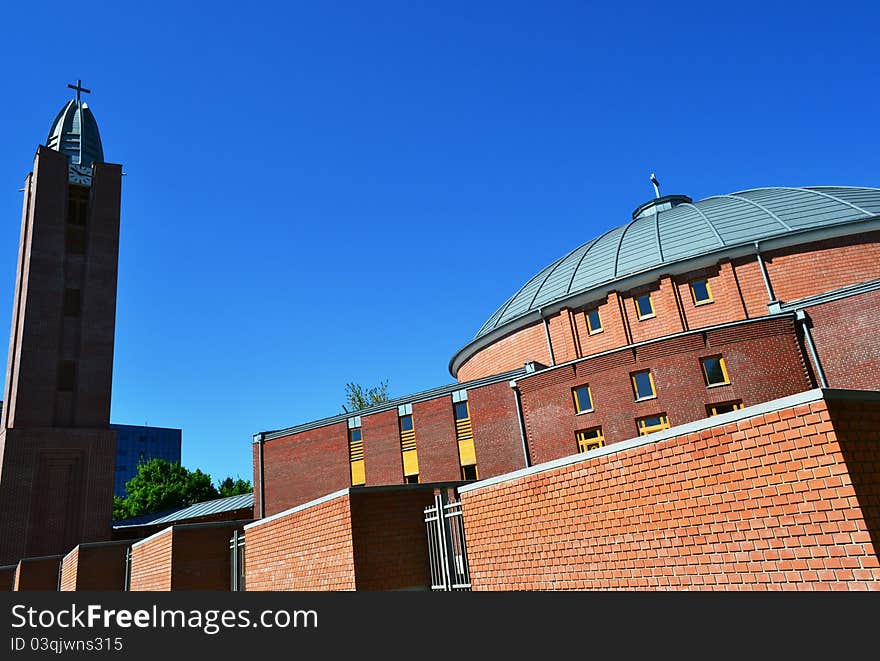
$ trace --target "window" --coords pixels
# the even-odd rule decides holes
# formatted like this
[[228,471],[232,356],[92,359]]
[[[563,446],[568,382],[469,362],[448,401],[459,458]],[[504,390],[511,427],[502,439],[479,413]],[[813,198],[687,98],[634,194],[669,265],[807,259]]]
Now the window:
[[475,451],[472,424],[470,419],[469,406],[466,396],[466,391],[460,391],[453,394],[453,407],[462,479],[477,479],[477,463]]
[[701,359],[701,363],[706,384],[709,387],[717,385],[724,385],[730,383],[726,366],[724,359],[720,356],[714,356]]
[[704,279],[697,279],[689,283],[692,297],[695,306],[707,304],[714,302],[708,280]]
[[60,361],[58,371],[58,391],[71,392],[74,390],[76,381],[76,365],[74,361]]
[[641,400],[654,398],[656,394],[653,376],[650,370],[646,370],[638,372],[632,373],[631,377],[634,394],[637,401]]
[[593,409],[591,391],[588,385],[582,385],[572,390],[576,413],[580,413],[591,412]]
[[655,316],[654,307],[650,293],[638,296],[634,299],[639,320],[649,319]]
[[576,436],[579,452],[587,452],[591,450],[597,449],[605,445],[604,439],[601,426],[577,432]]
[[363,444],[361,428],[349,428],[348,433],[350,462],[351,482],[352,486],[359,486],[365,484],[365,473]]
[[588,334],[591,335],[603,332],[603,329],[600,314],[598,308],[594,308],[587,311],[586,316],[588,330]]
[[76,317],[80,315],[80,290],[68,288],[64,290],[63,305],[63,314],[66,316],[71,316]]
[[72,185],[69,188],[69,196],[68,215],[67,222],[72,225],[85,226],[88,215],[89,203],[89,188]]
[[411,405],[403,405],[410,412],[399,416],[399,421],[400,437],[404,479],[404,483],[408,484],[413,483],[418,483],[418,475],[419,471],[416,444],[416,439],[411,409]]
[[649,416],[637,419],[638,432],[640,436],[643,436],[658,431],[670,428],[667,415],[663,413],[657,415]]
[[740,400],[734,401],[707,405],[707,412],[709,416],[714,416],[742,409],[744,406]]

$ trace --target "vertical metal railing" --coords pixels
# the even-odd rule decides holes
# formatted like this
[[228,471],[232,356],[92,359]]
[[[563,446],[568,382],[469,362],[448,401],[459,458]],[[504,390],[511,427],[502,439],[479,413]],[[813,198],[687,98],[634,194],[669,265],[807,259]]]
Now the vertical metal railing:
[[449,501],[446,494],[437,494],[433,505],[425,508],[425,520],[428,543],[428,550],[431,575],[431,589],[436,591],[471,590],[461,503]]
[[235,530],[229,544],[231,565],[231,576],[230,587],[231,591],[245,591],[245,536],[242,532]]
[[125,550],[125,557],[124,561],[125,565],[124,576],[124,591],[130,591],[131,583],[132,557],[132,547],[128,546]]

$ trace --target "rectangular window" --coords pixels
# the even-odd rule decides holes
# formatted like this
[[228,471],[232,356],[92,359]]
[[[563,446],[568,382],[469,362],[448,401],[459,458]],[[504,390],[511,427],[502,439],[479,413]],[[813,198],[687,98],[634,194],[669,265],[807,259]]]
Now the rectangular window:
[[469,406],[467,401],[453,403],[456,431],[456,436],[459,441],[473,438],[472,426],[469,411]]
[[88,215],[89,201],[89,196],[90,192],[89,188],[75,185],[69,185],[69,196],[68,215],[67,222],[72,225],[85,226]]
[[[475,451],[472,425],[470,417],[468,400],[453,402],[453,407],[456,429],[456,436],[459,454],[461,471],[463,479],[477,479],[477,463]],[[463,476],[473,474],[473,478]]]
[[714,356],[701,359],[701,363],[704,377],[707,386],[725,385],[730,383],[725,361],[722,356]]
[[708,281],[705,279],[697,279],[689,283],[691,293],[694,304],[696,306],[712,303],[714,299],[713,299]]
[[351,428],[348,433],[351,476],[351,482],[352,486],[359,486],[365,484],[365,476],[364,455],[362,435],[362,430],[359,428]]
[[637,419],[638,434],[641,436],[670,428],[667,415],[664,413],[656,415],[650,416]]
[[634,393],[636,401],[654,398],[656,394],[655,386],[653,376],[650,370],[645,370],[639,372],[631,373],[631,379]]
[[592,412],[593,406],[591,391],[588,385],[582,385],[572,390],[576,413]]
[[463,480],[479,480],[477,467],[474,463],[474,465],[465,465],[461,467],[461,475]]
[[587,452],[604,446],[605,442],[601,426],[576,432],[576,438],[579,452]]
[[635,305],[639,320],[649,319],[655,316],[655,313],[651,295],[649,292],[648,294],[644,294],[635,298]]
[[76,377],[76,363],[73,361],[60,361],[58,371],[58,391],[71,392],[75,389]]
[[603,329],[600,314],[598,308],[594,308],[586,312],[586,317],[588,329],[588,334],[591,335],[603,332]]
[[399,417],[399,422],[401,449],[403,466],[404,482],[408,484],[413,482],[409,478],[415,477],[415,482],[418,483],[418,474],[419,470],[416,446],[416,439],[412,414],[407,414]]
[[413,474],[404,476],[404,484],[419,484],[419,476],[417,472]]
[[68,288],[64,290],[63,305],[63,314],[66,316],[78,317],[80,314],[80,290]]
[[707,405],[707,412],[710,416],[714,416],[739,410],[745,408],[740,400],[728,402]]

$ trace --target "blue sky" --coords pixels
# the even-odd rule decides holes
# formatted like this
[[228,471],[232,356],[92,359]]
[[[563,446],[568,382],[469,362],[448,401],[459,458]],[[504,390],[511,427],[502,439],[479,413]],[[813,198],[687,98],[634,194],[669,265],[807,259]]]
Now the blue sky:
[[502,302],[539,269],[597,234],[628,219],[633,208],[653,196],[648,174],[656,171],[663,192],[702,197],[766,185],[880,185],[880,101],[876,49],[877,3],[652,3],[522,2],[405,2],[121,3],[90,2],[74,11],[70,2],[5,3],[0,22],[0,48],[5,94],[0,121],[0,329],[8,333],[20,226],[21,184],[54,116],[70,95],[65,85],[81,77],[101,130],[107,160],[125,165],[112,421],[183,428],[183,464],[212,474],[251,477],[251,435],[340,413],[346,381],[371,384],[387,377],[394,396],[451,382],[446,363]]

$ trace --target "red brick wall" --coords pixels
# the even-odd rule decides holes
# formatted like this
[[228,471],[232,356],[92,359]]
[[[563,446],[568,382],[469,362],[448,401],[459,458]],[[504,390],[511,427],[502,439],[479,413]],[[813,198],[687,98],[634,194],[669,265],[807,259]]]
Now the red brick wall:
[[[675,297],[673,284],[669,277],[660,278],[659,284],[649,288],[642,288],[634,290],[631,294],[625,294],[621,297],[625,316],[628,321],[632,342],[640,342],[671,334],[678,333],[684,330]],[[646,293],[650,293],[655,313],[653,318],[639,320],[635,303],[635,297]]]
[[269,516],[297,504],[310,501],[323,495],[350,486],[351,482],[346,422],[341,422],[288,437],[271,440],[264,443],[265,515]]
[[434,503],[434,492],[431,488],[401,489],[389,492],[376,492],[368,490],[353,490],[351,496],[352,531],[354,542],[356,589],[362,591],[410,589],[428,589],[430,585],[430,573],[424,515],[424,509]]
[[62,562],[61,572],[60,591],[76,591],[79,554],[79,545],[68,554],[64,558]]
[[[675,278],[676,285],[683,312],[689,329],[705,327],[745,319],[746,311],[744,301],[740,295],[737,282],[731,262],[725,260],[711,268],[694,271]],[[713,297],[713,302],[699,305],[695,304],[689,283],[697,279],[706,279]],[[763,313],[766,314],[766,296],[764,296],[764,303]]]
[[118,591],[124,590],[125,580],[125,553],[131,541],[107,543],[79,545],[64,558],[62,568],[61,591],[85,590]]
[[467,381],[521,367],[525,362],[534,361],[550,365],[550,357],[543,322],[539,322],[534,325],[500,339],[468,359],[460,368],[457,375],[459,381]]
[[460,479],[460,462],[456,437],[452,401],[450,394],[435,399],[413,404],[413,419],[416,432],[416,445],[418,453],[420,482],[454,481]]
[[3,450],[0,474],[0,541],[0,564],[16,562],[21,558],[64,553],[83,541],[103,541],[111,537],[111,516],[116,443],[116,432],[112,430],[88,429],[8,429],[0,433],[0,446]]
[[829,385],[835,388],[880,389],[880,343],[878,329],[880,318],[880,291],[877,290],[811,307],[806,310],[812,323],[811,333]]
[[[578,358],[580,354],[576,338],[573,315],[571,310],[563,309],[557,314],[547,319],[553,346],[553,356],[557,364]],[[521,365],[513,365],[512,368],[518,367]]]
[[[749,318],[759,317],[767,314],[769,297],[758,262],[754,256],[734,259],[733,262],[735,278],[739,288],[738,294],[744,302]],[[725,292],[721,291],[720,295],[725,297]]]
[[261,496],[262,487],[261,483],[264,479],[261,473],[261,463],[260,450],[264,447],[262,443],[256,442],[252,444],[252,460],[253,478],[252,483],[254,487],[254,495],[253,518],[256,519],[260,517],[262,494]]
[[[264,445],[264,461],[266,504],[266,517],[350,486],[349,460],[347,446],[347,426],[344,422],[313,430],[266,441]],[[484,478],[525,466],[513,393],[507,381],[467,390],[479,475]],[[445,394],[433,399],[412,404],[421,483],[455,481],[461,478],[451,394]],[[365,460],[366,486],[402,485],[403,479],[397,408],[361,417]],[[258,444],[254,444],[255,462],[255,497],[259,491],[258,460]],[[323,474],[314,469],[316,464],[325,467]]]
[[324,502],[246,528],[246,590],[251,591],[272,591],[289,590],[306,591],[355,590],[355,573],[350,503],[346,494]]
[[[880,416],[877,402],[863,402],[831,399],[828,403],[830,415],[834,425],[836,437],[852,483],[855,501],[864,517],[875,552],[880,552]],[[870,580],[871,576],[865,570],[865,566],[857,567],[849,560],[846,568],[853,570],[853,578],[857,580]],[[852,534],[858,532],[850,521],[840,522],[840,532]],[[864,542],[863,535],[851,541]],[[852,548],[847,548],[846,555],[851,555]],[[871,588],[877,589],[876,582]]]
[[168,529],[132,546],[130,591],[170,591],[172,587],[172,528]]
[[[598,301],[604,331],[592,336],[588,335],[584,312],[594,304],[578,310],[566,310],[548,319],[557,364],[588,355],[682,331],[682,313],[690,329],[767,315],[768,294],[756,258],[751,256],[720,262],[714,267],[669,278],[665,275],[652,285],[620,293],[620,306],[617,293],[611,292],[605,300]],[[880,231],[811,243],[790,248],[762,253],[777,299],[790,301],[880,277]],[[458,375],[460,381],[475,379],[519,367],[529,359],[550,365],[543,324],[537,322],[480,350],[461,366]],[[687,283],[691,278],[707,275],[715,302],[702,306],[694,306]],[[648,291],[652,293],[656,317],[639,322],[632,297]],[[568,320],[571,314],[574,330]]]
[[[630,343],[627,328],[623,319],[623,312],[620,306],[620,300],[616,292],[612,292],[602,301],[598,302],[598,305],[589,305],[581,310],[573,311],[573,315],[579,340],[580,356],[589,355],[612,349]],[[595,307],[598,308],[602,328],[601,332],[590,335],[586,319],[586,312]]]
[[467,391],[474,436],[474,443],[479,475],[482,478],[503,474],[525,466],[519,424],[516,409],[514,394],[507,381]]
[[62,556],[52,556],[50,557],[23,559],[19,562],[15,577],[14,590],[19,591],[57,591],[60,565]]
[[821,400],[601,456],[586,456],[583,460],[461,494],[471,573],[474,590],[644,589],[851,590],[876,589],[880,582],[877,548],[879,402],[830,405]]
[[[365,479],[367,485],[379,485],[400,484],[403,480],[403,470],[399,431],[398,413],[397,408],[371,415],[362,417],[362,434],[365,458]],[[418,421],[413,417],[417,446],[420,432]]]
[[231,583],[231,555],[229,546],[234,530],[241,528],[244,522],[231,522],[222,524],[188,524],[174,527],[172,535],[173,553],[172,590],[205,591],[229,591]]
[[[750,322],[740,327],[719,329],[655,342],[632,350],[624,350],[518,379],[532,462],[541,463],[577,452],[576,431],[601,425],[607,444],[630,439],[638,435],[636,417],[667,413],[671,425],[678,425],[707,417],[706,404],[739,399],[747,406],[806,390],[813,386],[807,377],[792,318]],[[725,358],[731,385],[706,388],[699,358],[719,354]],[[649,368],[654,376],[656,399],[635,402],[629,374]],[[591,387],[594,409],[593,413],[575,414],[571,388],[585,384]]]
[[843,286],[874,279],[880,277],[880,231],[867,234],[843,237],[770,252],[764,257],[776,298],[782,301],[790,301],[836,289]]
[[217,591],[229,590],[231,582],[231,564],[229,541],[235,529],[241,529],[247,521],[231,521],[229,522],[175,525],[147,539],[132,546],[131,591],[159,591],[182,590]]
[[462,483],[458,481],[452,484],[426,484],[389,487],[355,487],[327,500],[295,508],[289,513],[246,527],[246,587],[248,591],[307,591],[427,589],[431,585],[423,510],[433,503],[435,490],[449,488]]

